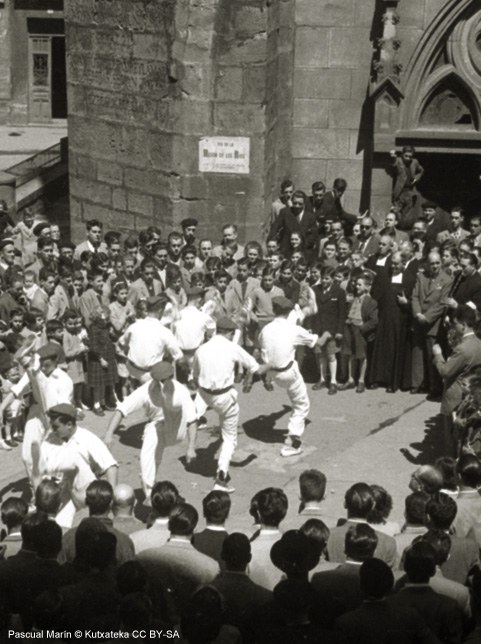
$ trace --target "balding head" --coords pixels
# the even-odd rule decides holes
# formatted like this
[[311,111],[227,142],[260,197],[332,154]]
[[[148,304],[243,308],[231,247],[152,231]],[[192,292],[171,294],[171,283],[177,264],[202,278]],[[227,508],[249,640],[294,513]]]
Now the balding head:
[[112,507],[114,515],[130,515],[132,514],[135,501],[135,494],[133,489],[130,485],[124,484],[119,484],[114,488],[113,503],[113,507]]
[[428,465],[424,465],[420,467],[412,474],[409,486],[412,491],[417,492],[424,492],[429,495],[437,494],[441,489],[443,485],[443,478],[441,472],[433,466]]

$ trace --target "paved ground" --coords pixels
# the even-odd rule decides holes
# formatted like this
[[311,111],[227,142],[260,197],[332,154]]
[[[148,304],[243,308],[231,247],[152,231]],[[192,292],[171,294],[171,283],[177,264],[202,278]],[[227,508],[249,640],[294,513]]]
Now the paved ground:
[[[286,490],[290,505],[289,516],[296,514],[298,503],[297,479],[300,473],[307,467],[319,468],[327,475],[328,483],[325,505],[327,515],[333,517],[343,516],[343,494],[353,482],[362,481],[381,484],[389,490],[394,500],[393,519],[402,523],[403,505],[410,473],[419,464],[432,462],[439,454],[435,419],[440,404],[427,402],[423,396],[406,393],[385,394],[384,390],[368,391],[363,394],[346,391],[328,397],[326,390],[311,393],[310,423],[305,434],[305,451],[301,456],[285,459],[279,455],[289,412],[286,399],[280,389],[268,394],[258,382],[249,395],[240,394],[241,422],[239,445],[230,471],[237,491],[232,495],[233,504],[229,528],[248,530],[250,522],[247,512],[251,496],[262,487],[277,486]],[[188,501],[201,508],[201,499],[211,489],[215,466],[214,457],[219,445],[214,413],[208,411],[208,428],[199,433],[197,462],[187,472],[183,460],[184,447],[179,445],[166,449],[159,477],[174,481]],[[112,450],[120,465],[120,479],[133,485],[141,499],[138,459],[142,430],[142,418],[133,416],[126,424],[126,429],[116,435]],[[11,452],[0,451],[0,494],[3,499],[8,492],[20,493],[27,488],[20,456],[20,447]],[[102,435],[110,414],[100,419],[88,411],[82,425]]]

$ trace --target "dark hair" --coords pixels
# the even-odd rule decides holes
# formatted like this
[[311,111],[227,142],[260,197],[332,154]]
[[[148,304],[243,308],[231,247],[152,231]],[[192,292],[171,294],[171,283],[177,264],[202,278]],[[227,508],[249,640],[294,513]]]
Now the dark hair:
[[309,469],[302,472],[299,478],[300,495],[304,502],[315,501],[321,502],[324,497],[327,483],[326,476],[318,470],[314,469]]
[[50,277],[54,277],[52,278],[56,279],[56,274],[52,271],[44,267],[42,267],[39,272],[38,275],[39,281],[45,281]]
[[144,258],[141,262],[139,268],[140,268],[140,272],[142,272],[148,267],[152,268],[156,271],[156,265],[154,261],[154,260],[149,257],[148,258]]
[[415,154],[415,149],[413,146],[409,145],[406,145],[402,147],[402,153],[409,152],[413,154]]
[[336,178],[333,183],[333,188],[339,190],[346,190],[347,186],[348,185],[346,180],[342,178]]
[[435,552],[435,561],[437,566],[440,566],[446,562],[448,558],[451,546],[451,539],[447,533],[442,529],[437,530],[431,529],[415,541],[422,541],[431,545]]
[[465,304],[459,306],[455,311],[454,318],[457,322],[462,323],[471,328],[475,327],[477,319],[477,311],[469,306]]
[[90,515],[94,515],[103,514],[107,512],[111,506],[113,499],[113,489],[110,483],[104,480],[95,480],[87,486],[85,501],[86,505],[89,509]]
[[172,510],[169,517],[168,528],[172,535],[187,536],[192,535],[198,522],[199,517],[196,509],[192,505],[185,503],[178,503]]
[[436,498],[430,498],[426,506],[426,512],[431,523],[436,530],[447,530],[450,528],[456,517],[457,511],[457,504],[451,497],[441,492]]
[[322,520],[313,518],[308,520],[300,527],[300,531],[312,541],[319,549],[321,554],[326,549],[328,540],[331,532]]
[[62,500],[62,491],[60,485],[55,481],[51,479],[44,479],[39,484],[35,492],[35,504],[38,512],[39,510],[51,515],[56,515],[59,511]]
[[424,492],[413,492],[405,498],[405,516],[407,524],[420,525],[426,525],[427,520],[426,517],[426,505],[430,498]]
[[433,547],[425,541],[418,541],[406,549],[404,553],[404,568],[410,583],[428,583],[429,579],[435,574],[436,568],[436,553]]
[[49,559],[56,559],[62,548],[62,529],[54,520],[45,520],[37,528],[37,535],[38,539],[36,552],[38,557]]
[[360,518],[366,519],[369,513],[375,507],[375,500],[370,486],[365,483],[360,482],[355,484],[348,489],[345,494],[345,506],[349,517]]
[[457,465],[457,472],[460,478],[461,483],[469,487],[476,488],[481,482],[481,463],[475,455],[465,454],[459,457]]
[[364,596],[376,599],[381,599],[390,593],[394,584],[394,577],[390,568],[385,562],[375,558],[373,558],[364,562],[361,567],[359,573],[360,587]]
[[369,513],[367,518],[369,523],[382,524],[388,517],[392,510],[393,504],[391,495],[381,486],[374,484],[370,486],[375,502],[375,506]]
[[311,187],[312,192],[317,191],[315,190],[325,189],[326,186],[325,186],[324,182],[323,182],[319,180],[314,182]]
[[440,471],[443,477],[443,487],[450,490],[455,491],[457,490],[458,480],[456,469],[456,460],[453,458],[448,456],[444,456],[437,459],[435,463],[435,467]]
[[286,495],[283,490],[279,488],[269,487],[257,492],[251,500],[251,515],[254,510],[260,522],[269,527],[277,527],[287,514],[288,504],[288,500]]
[[39,237],[37,240],[37,250],[42,250],[46,247],[50,246],[54,247],[54,242],[51,238],[47,237]]
[[218,525],[222,525],[228,517],[231,506],[231,500],[229,495],[227,492],[214,490],[209,493],[202,501],[204,516],[207,522]]
[[183,240],[182,234],[181,233],[176,231],[171,231],[173,232],[170,232],[167,238],[167,243],[169,244],[172,240],[176,239]]
[[28,505],[22,498],[16,497],[9,497],[1,504],[1,522],[9,529],[19,526],[28,514]]
[[22,543],[22,549],[37,552],[38,548],[38,543],[40,539],[39,534],[39,526],[48,520],[47,514],[43,512],[35,512],[26,516],[26,517],[22,523],[21,529]]
[[226,564],[226,568],[230,570],[243,571],[251,560],[251,548],[249,540],[245,534],[239,533],[232,533],[226,536],[222,544],[221,557]]
[[374,529],[368,525],[363,523],[360,523],[355,525],[350,526],[347,531],[345,537],[345,552],[347,557],[359,561],[363,561],[374,556],[374,553],[378,544],[378,538]]
[[176,486],[169,481],[161,481],[155,483],[151,492],[151,503],[154,510],[159,517],[168,517],[174,506],[179,503],[181,497]]
[[294,185],[293,181],[289,179],[286,179],[282,181],[280,187],[281,192],[285,190],[286,188],[290,187],[294,187]]
[[183,258],[188,254],[192,254],[196,256],[198,255],[197,251],[196,246],[188,244],[190,245],[186,245],[182,248],[181,255]]
[[55,319],[51,319],[46,322],[46,329],[45,327],[47,338],[51,335],[57,331],[65,329],[64,328],[63,323],[59,320]]
[[104,240],[107,246],[109,246],[112,244],[116,243],[120,243],[121,235],[119,232],[115,231],[107,231],[104,236]]
[[98,227],[101,229],[103,229],[103,223],[97,219],[92,219],[87,221],[86,222],[86,226],[87,230],[89,230],[94,227]]
[[292,198],[292,199],[297,198],[302,198],[304,202],[305,203],[307,199],[306,193],[300,190],[297,190],[293,193]]

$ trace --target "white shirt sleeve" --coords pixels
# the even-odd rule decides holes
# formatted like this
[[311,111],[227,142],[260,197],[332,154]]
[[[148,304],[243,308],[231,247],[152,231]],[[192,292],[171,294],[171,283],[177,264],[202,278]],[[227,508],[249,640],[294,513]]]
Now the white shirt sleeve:
[[11,388],[11,392],[15,395],[16,398],[20,398],[29,392],[31,387],[29,378],[27,373],[25,372],[22,376],[18,383],[14,384]]
[[168,352],[171,356],[174,361],[180,360],[183,356],[183,353],[177,340],[174,335],[170,330],[166,328],[165,331],[165,336],[166,348]]
[[145,405],[149,403],[149,395],[148,390],[151,383],[148,382],[136,389],[121,402],[117,403],[117,410],[125,417],[135,412],[143,409]]
[[236,359],[240,366],[248,370],[249,373],[254,373],[258,371],[259,365],[255,359],[246,351],[238,345],[232,345],[234,346],[237,354]]
[[313,348],[317,342],[319,335],[311,333],[302,327],[296,324],[295,329],[294,338],[293,338],[295,346],[307,346]]
[[97,475],[105,473],[112,466],[118,466],[117,462],[114,458],[109,449],[101,439],[91,432],[89,432],[88,441],[89,460],[91,468]]

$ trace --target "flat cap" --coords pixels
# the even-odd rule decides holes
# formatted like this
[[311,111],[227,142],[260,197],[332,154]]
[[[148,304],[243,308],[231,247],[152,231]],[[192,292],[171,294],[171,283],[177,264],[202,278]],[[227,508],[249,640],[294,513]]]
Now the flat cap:
[[13,245],[14,243],[13,239],[9,238],[3,238],[5,239],[0,239],[0,250],[4,248],[9,245]]
[[185,290],[187,296],[196,296],[204,294],[205,290],[204,288],[197,286],[195,287],[187,287]]
[[238,327],[234,321],[230,318],[226,316],[223,316],[216,321],[216,326],[218,330],[236,330],[239,328]]
[[182,228],[185,228],[198,225],[198,220],[194,218],[186,218],[182,220],[181,223]]
[[60,354],[60,345],[56,344],[52,342],[48,342],[48,343],[41,347],[37,352],[40,358],[41,359],[45,359],[49,358],[58,359]]
[[283,296],[279,296],[272,299],[272,303],[274,310],[283,313],[287,313],[291,311],[294,307],[292,301],[287,298]]
[[66,416],[73,420],[77,420],[77,412],[76,408],[72,405],[68,403],[62,403],[51,407],[47,410],[47,414],[55,416]]
[[154,380],[161,381],[173,377],[174,373],[174,369],[172,364],[166,361],[161,361],[152,366],[150,374]]

